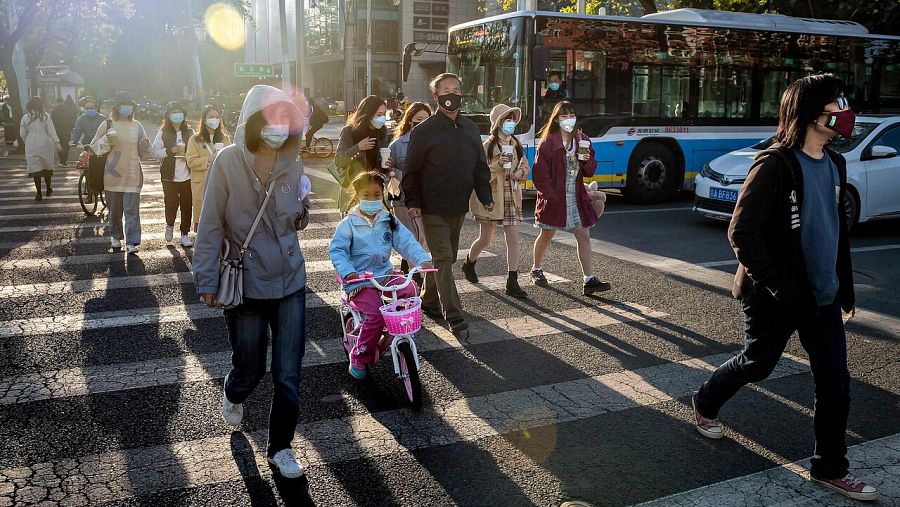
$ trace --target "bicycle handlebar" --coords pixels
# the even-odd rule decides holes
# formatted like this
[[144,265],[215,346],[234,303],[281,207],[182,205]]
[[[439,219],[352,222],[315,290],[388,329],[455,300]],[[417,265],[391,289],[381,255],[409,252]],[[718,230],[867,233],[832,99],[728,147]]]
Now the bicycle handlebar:
[[[349,282],[368,281],[376,288],[384,292],[392,292],[394,293],[407,287],[412,283],[412,276],[417,273],[422,273],[437,272],[437,268],[430,268],[426,269],[416,266],[411,268],[406,275],[391,274],[380,276],[376,276],[370,271],[364,272],[361,277],[350,281]],[[383,278],[387,278],[391,279],[401,276],[406,279],[402,284],[385,286],[379,283],[376,279]],[[344,279],[343,283],[348,282]]]

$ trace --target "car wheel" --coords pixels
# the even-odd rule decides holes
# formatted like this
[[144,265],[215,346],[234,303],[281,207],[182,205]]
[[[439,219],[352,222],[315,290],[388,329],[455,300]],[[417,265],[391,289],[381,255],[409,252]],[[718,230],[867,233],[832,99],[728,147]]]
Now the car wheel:
[[853,188],[848,186],[845,196],[844,203],[844,209],[847,222],[847,228],[849,232],[858,224],[860,211],[859,198],[856,192]]

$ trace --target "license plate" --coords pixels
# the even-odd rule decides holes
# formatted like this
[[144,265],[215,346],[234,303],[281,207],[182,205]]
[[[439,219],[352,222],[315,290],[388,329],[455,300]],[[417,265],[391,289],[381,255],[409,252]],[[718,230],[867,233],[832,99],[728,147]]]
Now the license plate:
[[735,190],[712,188],[709,194],[710,199],[725,201],[730,202],[736,202],[738,197],[738,192]]

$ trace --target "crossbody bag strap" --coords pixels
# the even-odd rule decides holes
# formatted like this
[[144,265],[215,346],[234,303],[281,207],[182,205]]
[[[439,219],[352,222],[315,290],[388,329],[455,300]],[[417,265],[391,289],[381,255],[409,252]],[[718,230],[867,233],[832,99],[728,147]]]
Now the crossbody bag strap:
[[242,259],[249,244],[262,217],[275,185],[275,180],[274,177],[267,190],[265,198],[261,207],[257,214],[245,240],[241,247],[239,254],[239,259]]

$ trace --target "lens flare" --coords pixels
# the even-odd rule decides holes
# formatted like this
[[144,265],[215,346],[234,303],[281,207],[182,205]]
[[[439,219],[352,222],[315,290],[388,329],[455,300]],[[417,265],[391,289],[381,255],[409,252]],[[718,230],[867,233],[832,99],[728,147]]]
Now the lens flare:
[[221,3],[214,3],[207,8],[204,17],[204,24],[208,34],[219,46],[226,50],[233,51],[242,48],[245,43],[245,26],[244,21],[239,12],[232,6]]

